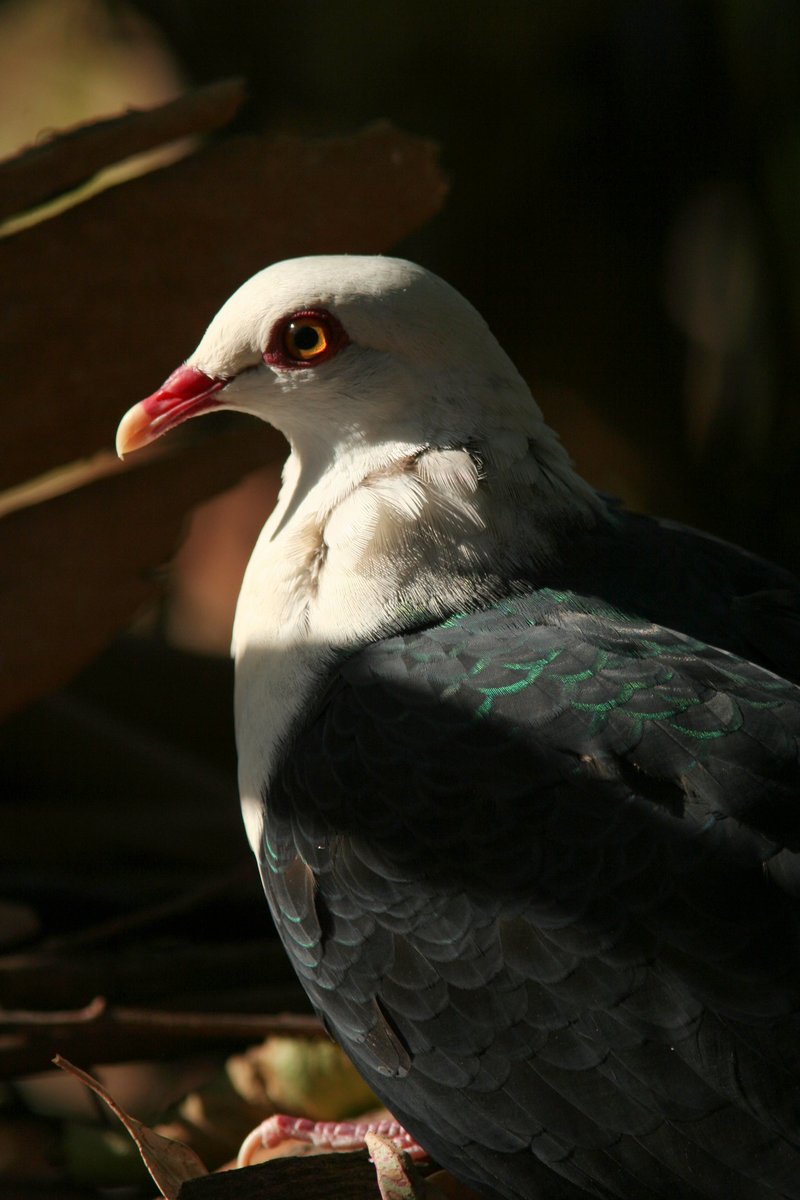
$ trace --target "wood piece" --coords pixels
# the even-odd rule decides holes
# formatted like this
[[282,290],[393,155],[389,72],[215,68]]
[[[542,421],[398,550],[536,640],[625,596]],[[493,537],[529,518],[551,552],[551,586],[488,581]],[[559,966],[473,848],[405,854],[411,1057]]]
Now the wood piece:
[[85,183],[101,170],[132,156],[192,135],[210,132],[228,123],[245,99],[244,81],[232,79],[201,87],[170,102],[149,110],[132,110],[120,116],[80,125],[25,150],[14,157],[0,162],[0,221],[27,211]]
[[374,1169],[365,1150],[359,1152],[275,1159],[252,1167],[208,1175],[185,1183],[179,1193],[178,1200],[265,1200],[297,1200],[298,1195],[308,1200],[381,1200]]
[[0,299],[5,314],[0,337],[4,384],[0,398],[4,428],[14,431],[0,459],[0,490],[110,446],[119,418],[130,405],[153,390],[191,352],[215,311],[241,282],[274,259],[324,252],[370,253],[384,251],[438,211],[446,194],[434,144],[379,124],[351,137],[313,141],[296,138],[236,137],[207,146],[183,160],[105,191],[56,217],[0,241]]

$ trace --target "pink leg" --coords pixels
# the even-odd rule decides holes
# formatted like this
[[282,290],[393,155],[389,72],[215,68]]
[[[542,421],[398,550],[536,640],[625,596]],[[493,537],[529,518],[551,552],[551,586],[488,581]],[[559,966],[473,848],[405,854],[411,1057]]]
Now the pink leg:
[[400,1149],[408,1153],[412,1159],[419,1160],[427,1157],[426,1153],[398,1123],[392,1119],[352,1123],[348,1122],[315,1122],[309,1119],[276,1114],[264,1121],[249,1134],[242,1144],[236,1161],[239,1167],[250,1165],[254,1153],[259,1147],[271,1148],[287,1140],[296,1140],[333,1151],[359,1149],[363,1147],[366,1133],[373,1132],[387,1137]]

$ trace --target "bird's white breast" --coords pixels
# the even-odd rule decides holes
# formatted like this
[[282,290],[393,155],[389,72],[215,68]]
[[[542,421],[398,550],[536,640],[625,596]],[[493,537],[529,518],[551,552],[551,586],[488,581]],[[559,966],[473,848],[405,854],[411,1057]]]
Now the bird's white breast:
[[247,835],[257,854],[260,841],[265,788],[273,774],[284,745],[340,657],[382,635],[390,627],[402,572],[386,553],[376,553],[372,544],[381,542],[380,518],[365,540],[358,502],[358,486],[336,504],[320,506],[319,490],[324,490],[324,480],[297,503],[303,484],[291,459],[280,503],[260,535],[244,577],[234,624],[233,648],[236,664],[235,703],[240,795]]

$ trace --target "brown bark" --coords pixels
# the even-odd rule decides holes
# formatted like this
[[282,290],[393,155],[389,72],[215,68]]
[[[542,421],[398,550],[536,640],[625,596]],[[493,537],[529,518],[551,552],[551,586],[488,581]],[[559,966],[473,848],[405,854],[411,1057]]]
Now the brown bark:
[[381,1200],[375,1170],[365,1151],[353,1153],[280,1158],[253,1167],[207,1175],[184,1183],[179,1192],[179,1200],[262,1200],[266,1195],[272,1200],[296,1200],[299,1195],[315,1200]]

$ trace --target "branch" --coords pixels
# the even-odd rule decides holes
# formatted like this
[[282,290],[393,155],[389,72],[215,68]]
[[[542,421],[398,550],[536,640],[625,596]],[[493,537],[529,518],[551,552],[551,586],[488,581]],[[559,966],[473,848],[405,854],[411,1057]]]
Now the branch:
[[81,1009],[60,1012],[8,1011],[0,1014],[0,1078],[9,1078],[46,1069],[56,1053],[88,1063],[121,1061],[176,1056],[210,1044],[228,1045],[233,1042],[259,1042],[270,1036],[327,1037],[317,1017],[287,1013],[261,1015],[244,1013],[174,1012],[161,1010],[109,1006],[99,997]]
[[184,1183],[180,1190],[178,1200],[265,1200],[296,1200],[300,1196],[315,1200],[381,1200],[375,1169],[365,1150],[354,1153],[341,1153],[301,1157],[280,1158],[253,1167],[207,1175]]

